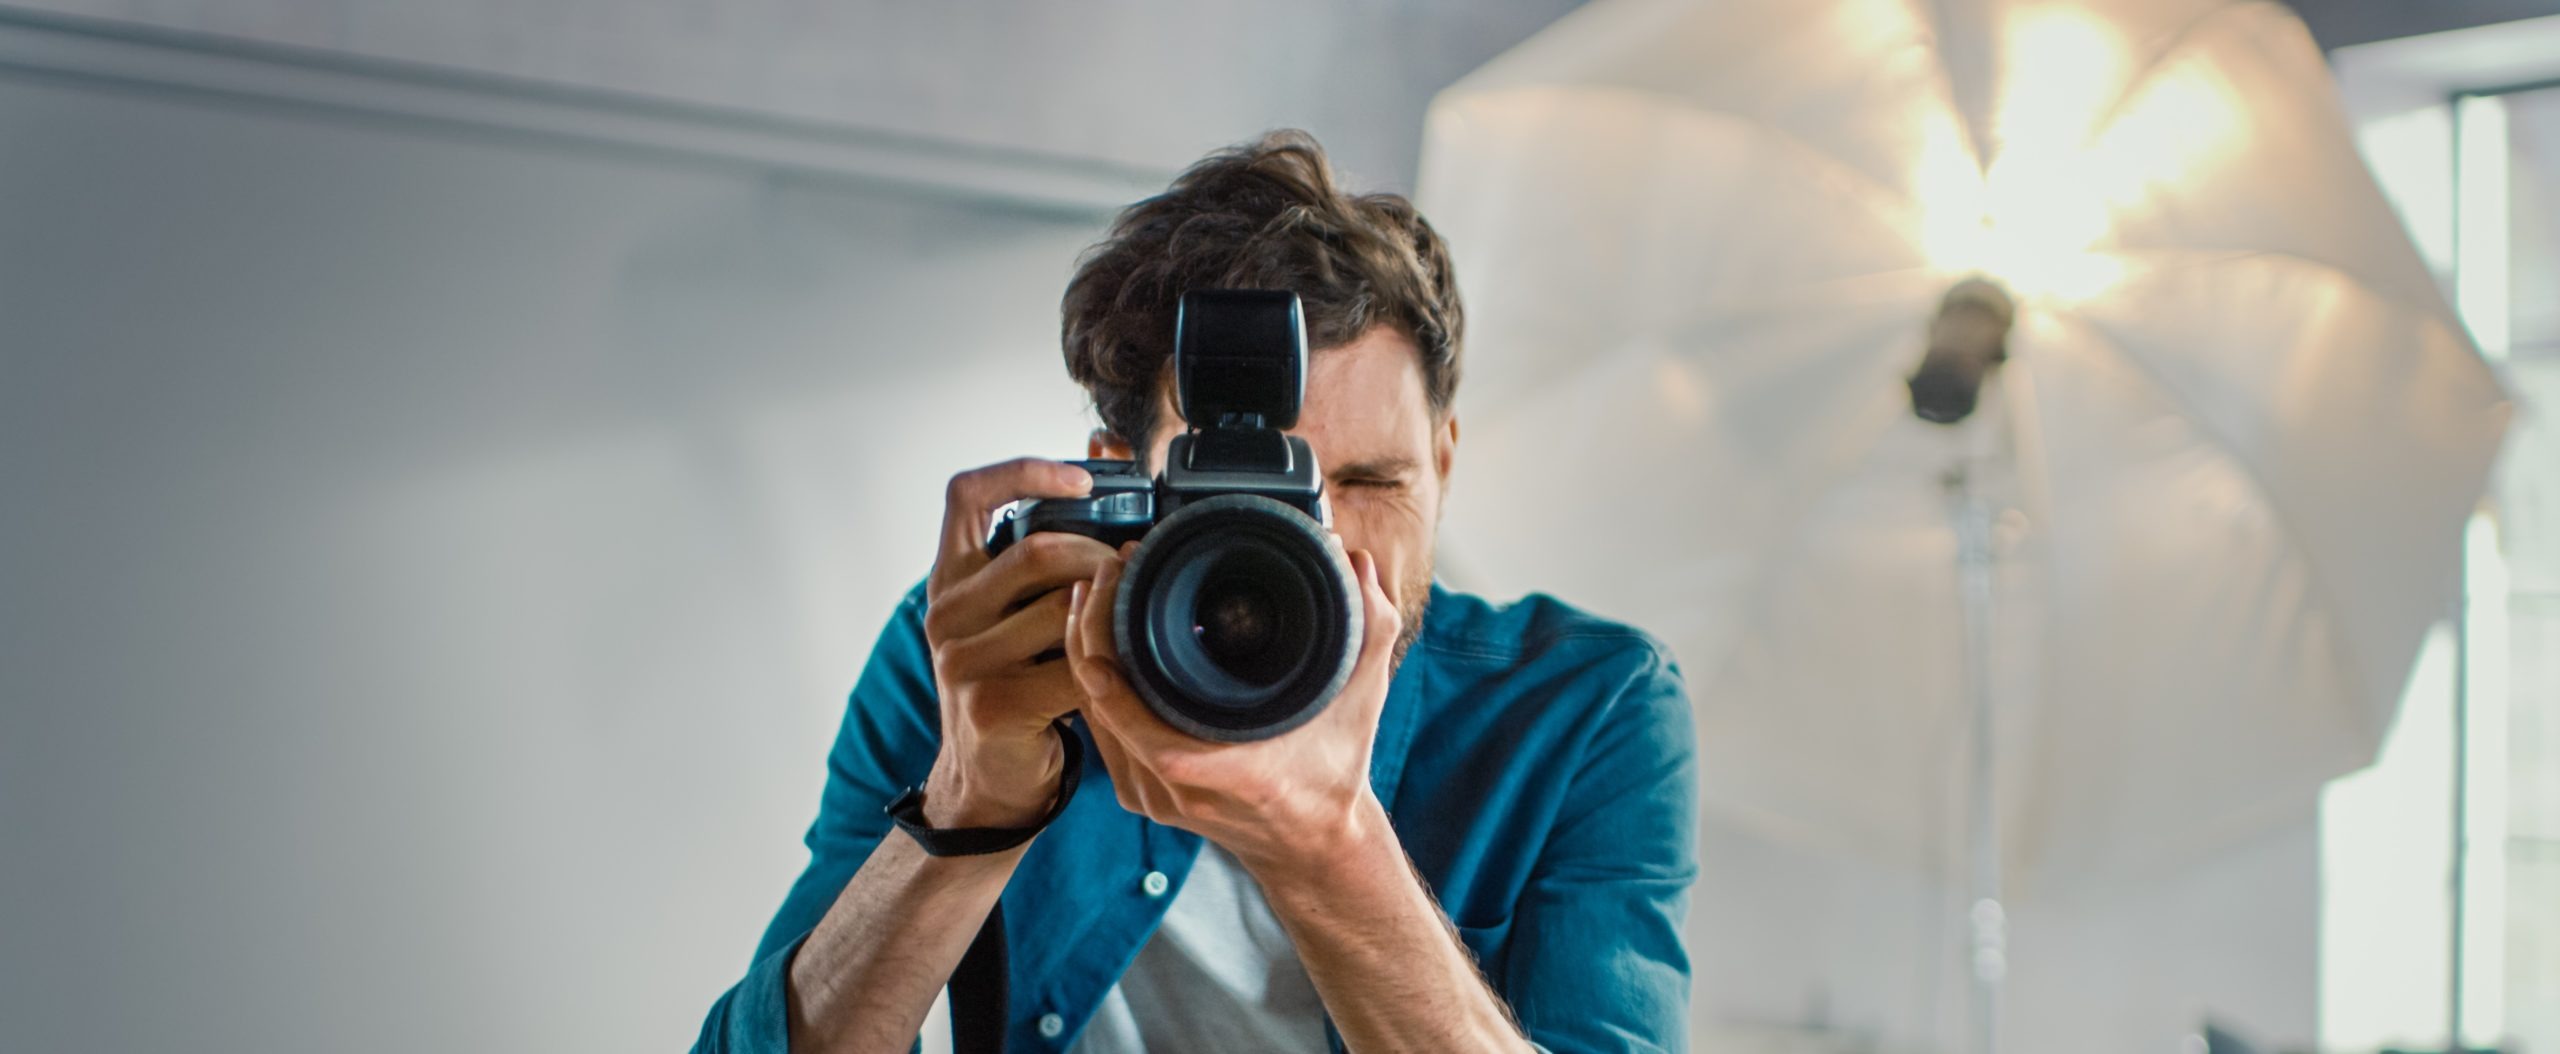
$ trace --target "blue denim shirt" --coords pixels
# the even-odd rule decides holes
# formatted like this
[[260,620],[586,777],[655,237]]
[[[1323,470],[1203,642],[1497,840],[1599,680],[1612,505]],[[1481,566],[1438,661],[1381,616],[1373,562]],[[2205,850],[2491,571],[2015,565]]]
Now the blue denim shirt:
[[[1697,783],[1691,713],[1679,673],[1667,651],[1650,637],[1537,594],[1502,607],[1434,585],[1423,631],[1394,676],[1375,743],[1370,780],[1409,856],[1490,982],[1535,1042],[1550,1051],[1676,1051],[1685,1048],[1689,967],[1682,931],[1692,877]],[[1030,845],[1002,896],[1008,977],[1007,1051],[1066,1050],[1155,928],[1200,851],[1199,837],[1122,811],[1089,738],[1082,739],[1087,778],[1061,816]],[[694,1049],[704,1052],[781,1052],[788,1049],[784,982],[792,955],[891,826],[882,810],[904,787],[924,781],[937,751],[939,714],[917,587],[902,600],[853,690],[808,846],[812,857],[771,923],[745,976],[712,1007]],[[1153,870],[1175,885],[1151,897],[1141,882]]]

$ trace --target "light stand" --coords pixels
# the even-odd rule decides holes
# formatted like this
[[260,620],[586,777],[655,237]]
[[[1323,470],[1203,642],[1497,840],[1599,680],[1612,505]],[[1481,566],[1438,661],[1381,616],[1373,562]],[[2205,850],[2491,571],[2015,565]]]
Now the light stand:
[[[1993,513],[1976,473],[2012,448],[1977,429],[1943,478],[1957,551],[1955,570],[1963,640],[1961,670],[1965,698],[1971,711],[1969,799],[1971,866],[1967,960],[1972,973],[1972,1049],[1978,1054],[1996,1054],[2001,990],[2007,967],[2007,920],[2002,898],[2003,857],[1997,789],[1998,730],[1992,689]],[[2014,303],[2000,286],[1970,277],[1950,289],[1930,325],[1928,353],[1907,382],[1916,416],[1949,427],[1962,424],[1978,406],[1981,387],[2006,359],[2005,339],[2014,321]]]

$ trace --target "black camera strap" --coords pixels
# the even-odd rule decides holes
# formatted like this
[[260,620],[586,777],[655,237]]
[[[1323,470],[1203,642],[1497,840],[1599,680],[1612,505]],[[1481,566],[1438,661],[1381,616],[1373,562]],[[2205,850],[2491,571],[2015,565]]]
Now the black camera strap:
[[[996,903],[949,979],[955,1054],[999,1054],[1003,1050],[1005,1017],[1009,999],[1002,902]],[[1032,825],[1012,828],[933,828],[924,821],[922,785],[909,787],[883,811],[930,856],[982,855],[1009,850],[1029,841],[1064,812],[1079,786],[1083,764],[1083,746],[1063,717],[1052,726],[1062,747],[1062,769],[1058,791],[1051,807]]]
[[1002,1054],[1009,999],[1008,966],[1001,901],[990,909],[989,915],[948,981],[954,1054]]

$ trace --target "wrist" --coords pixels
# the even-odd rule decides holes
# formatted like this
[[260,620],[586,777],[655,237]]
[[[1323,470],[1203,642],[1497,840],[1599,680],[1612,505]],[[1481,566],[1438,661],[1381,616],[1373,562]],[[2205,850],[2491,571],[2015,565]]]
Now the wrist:
[[1064,766],[1061,737],[1044,726],[1030,742],[974,743],[956,750],[949,742],[938,755],[924,786],[923,814],[928,824],[934,828],[1021,827],[1037,821],[1053,804],[1060,789]]
[[1247,848],[1228,847],[1268,896],[1286,896],[1304,890],[1319,896],[1341,889],[1344,882],[1374,875],[1383,867],[1399,874],[1409,869],[1385,809],[1364,781],[1357,794],[1338,810],[1268,843]]

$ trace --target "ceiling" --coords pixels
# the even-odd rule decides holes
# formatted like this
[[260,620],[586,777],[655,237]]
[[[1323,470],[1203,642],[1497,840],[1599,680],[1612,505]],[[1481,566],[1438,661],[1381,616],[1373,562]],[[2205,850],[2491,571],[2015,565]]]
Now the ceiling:
[[[1315,131],[1356,186],[1409,190],[1414,184],[1424,110],[1435,92],[1575,8],[1582,0],[1303,0],[1287,5],[1159,0],[921,4],[896,0],[438,0],[0,0],[0,20],[52,19],[288,49],[297,53],[683,103],[719,112],[790,119],[870,134],[1112,167],[1148,185],[1212,148],[1265,128],[1294,125]],[[2290,0],[2325,48],[2560,13],[2560,0]]]
[[2301,14],[2324,50],[2389,39],[2551,15],[2560,15],[2560,0],[2286,0]]

